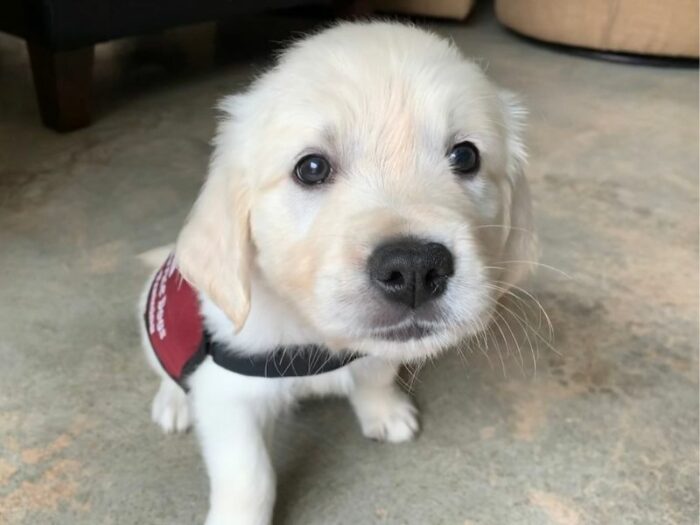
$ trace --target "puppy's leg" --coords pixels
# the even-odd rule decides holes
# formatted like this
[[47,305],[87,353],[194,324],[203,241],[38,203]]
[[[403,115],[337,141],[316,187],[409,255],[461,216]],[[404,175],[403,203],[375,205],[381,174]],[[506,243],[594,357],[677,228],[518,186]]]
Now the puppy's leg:
[[265,405],[264,399],[257,402],[254,398],[235,399],[213,389],[203,392],[193,389],[193,405],[197,429],[210,481],[210,506],[205,525],[270,525],[275,496],[275,476],[266,445],[272,414]]
[[349,398],[362,429],[364,435],[369,438],[396,443],[411,440],[418,430],[417,410],[408,396],[400,390],[394,381],[399,366],[374,358],[365,358],[350,365],[353,378],[353,386],[349,394]]
[[154,422],[160,426],[165,433],[182,432],[188,429],[191,424],[190,409],[187,394],[170,378],[162,375],[160,387],[152,403],[152,408],[151,415]]
[[143,290],[138,305],[141,345],[148,363],[160,378],[161,382],[157,393],[153,400],[151,408],[151,417],[154,422],[159,425],[164,432],[169,433],[186,431],[191,425],[191,411],[187,395],[177,383],[166,373],[155,354],[150,342],[145,325],[141,318],[149,292],[152,279],[149,279],[147,286]]

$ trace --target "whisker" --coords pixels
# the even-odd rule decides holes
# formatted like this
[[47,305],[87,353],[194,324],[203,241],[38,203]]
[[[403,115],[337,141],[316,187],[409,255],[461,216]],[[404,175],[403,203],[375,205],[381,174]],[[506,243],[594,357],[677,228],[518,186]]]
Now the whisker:
[[409,383],[409,387],[412,392],[413,386],[416,380],[420,381],[418,378],[418,374],[424,365],[425,361],[424,359],[417,363],[412,373],[411,379]]
[[396,374],[395,378],[396,380],[399,384],[405,391],[410,393],[411,391],[411,385],[404,380],[401,376],[400,374]]
[[[504,305],[501,305],[506,311],[515,317],[517,321],[523,329],[523,333],[527,341],[530,348],[533,361],[533,375],[536,375],[536,356],[534,348],[531,340],[528,333],[528,329],[533,331],[536,335],[536,333],[528,323],[521,319],[511,310]],[[524,363],[523,365],[523,372],[524,370]]]
[[510,231],[518,231],[530,235],[532,239],[537,239],[536,233],[532,230],[524,228],[509,225],[497,224],[485,224],[483,225],[479,225],[475,227],[470,228],[470,231],[474,231],[486,228],[493,228],[502,229]]
[[546,310],[541,303],[533,294],[522,288],[516,285],[509,284],[502,281],[493,281],[493,282],[507,285],[526,295],[533,301],[534,301],[545,318],[548,326],[548,330],[550,339],[553,338],[553,325],[549,316]]
[[[510,325],[501,313],[497,311],[494,311],[494,314],[498,316],[504,323],[509,331],[516,348],[520,364],[521,370],[524,375],[524,361],[521,350],[520,345]],[[509,351],[509,348],[506,349]]]
[[541,341],[551,350],[557,355],[559,356],[563,355],[559,351],[554,348],[550,342],[543,338],[543,336],[537,331],[532,328],[525,320],[521,318],[511,310],[510,312],[513,316],[526,324],[530,329],[535,336]]
[[[500,345],[496,345],[496,349],[498,353],[501,364],[504,377],[507,377],[506,369],[502,354],[500,350]],[[505,334],[498,323],[492,323],[488,327],[494,326],[497,328],[501,335],[504,344],[507,348],[508,344],[506,339]],[[496,313],[495,311],[494,309],[494,313]]]
[[541,267],[558,273],[571,280],[575,280],[573,277],[562,270],[552,266],[532,260],[511,260],[507,261],[498,261],[494,264],[529,264]]
[[[533,305],[527,303],[520,297],[508,289],[500,286],[489,283],[486,286],[501,293],[504,301],[511,299],[524,317],[527,318],[527,314],[524,306],[528,307],[527,312],[532,313]],[[538,317],[538,329],[542,328],[542,316],[539,308],[537,311]],[[501,281],[493,281],[497,283]]]

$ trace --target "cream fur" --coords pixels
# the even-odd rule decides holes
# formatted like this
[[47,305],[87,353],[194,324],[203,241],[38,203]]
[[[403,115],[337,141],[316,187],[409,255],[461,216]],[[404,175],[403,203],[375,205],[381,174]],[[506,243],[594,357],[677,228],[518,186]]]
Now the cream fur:
[[[269,525],[276,490],[266,444],[276,415],[302,397],[338,393],[349,398],[366,436],[398,443],[413,437],[418,428],[415,407],[393,382],[399,364],[431,356],[486,327],[499,296],[492,284],[503,290],[524,277],[535,254],[529,192],[524,174],[525,152],[521,137],[524,112],[513,96],[498,89],[450,43],[427,32],[397,23],[344,23],[296,43],[244,93],[226,98],[207,180],[178,239],[175,252],[182,273],[201,292],[202,316],[215,338],[253,354],[280,344],[324,343],[332,349],[349,348],[368,355],[337,371],[314,377],[267,379],[238,376],[207,361],[191,376],[189,397],[164,375],[152,357],[151,364],[161,373],[162,385],[153,403],[153,417],[166,431],[183,430],[194,416],[212,486],[207,525]],[[440,301],[433,335],[398,343],[379,338],[380,331],[405,323],[369,286],[364,265],[373,247],[387,238],[410,234],[445,244],[455,255],[455,273]],[[293,180],[292,171],[297,160],[309,152],[326,154],[335,168],[331,184],[307,189]],[[449,147],[466,139],[479,146],[483,162],[475,179],[464,181],[453,173],[445,157]]]

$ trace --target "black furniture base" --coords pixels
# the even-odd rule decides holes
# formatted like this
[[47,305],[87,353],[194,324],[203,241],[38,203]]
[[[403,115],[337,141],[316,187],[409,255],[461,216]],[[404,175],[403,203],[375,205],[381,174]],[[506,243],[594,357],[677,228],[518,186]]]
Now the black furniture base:
[[43,123],[48,127],[61,132],[71,131],[86,126],[91,122],[92,90],[92,71],[94,51],[93,46],[63,51],[52,50],[41,44],[29,41],[27,45],[29,53],[38,105]]
[[87,126],[91,121],[92,70],[95,44],[113,39],[161,31],[178,26],[209,22],[223,22],[242,15],[302,6],[330,6],[340,14],[350,14],[354,5],[363,5],[363,0],[234,0],[90,0],[1,0],[0,5],[0,30],[23,38],[27,42],[40,115],[46,126],[60,132],[71,131]]

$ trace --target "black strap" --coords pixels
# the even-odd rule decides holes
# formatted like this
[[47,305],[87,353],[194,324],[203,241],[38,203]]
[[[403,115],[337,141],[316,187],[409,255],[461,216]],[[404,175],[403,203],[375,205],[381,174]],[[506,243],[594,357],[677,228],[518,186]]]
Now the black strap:
[[226,369],[242,375],[269,378],[298,377],[316,375],[336,370],[357,359],[360,355],[348,352],[338,353],[331,353],[327,347],[320,345],[296,345],[279,347],[268,353],[257,354],[244,356],[240,355],[229,347],[211,339],[210,334],[205,333],[205,343],[207,347],[207,353],[212,356],[214,362],[220,366]]

